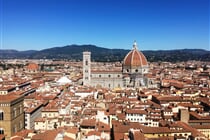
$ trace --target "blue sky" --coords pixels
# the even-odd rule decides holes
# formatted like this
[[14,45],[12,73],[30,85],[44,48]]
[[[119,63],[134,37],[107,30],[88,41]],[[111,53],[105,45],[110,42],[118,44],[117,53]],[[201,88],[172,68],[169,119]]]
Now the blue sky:
[[58,46],[62,46],[70,44],[93,44],[101,47],[114,48],[131,49],[134,40],[137,41],[140,50],[164,50],[173,49],[198,48],[210,50],[209,39],[209,0],[0,0],[1,43],[0,49],[34,50],[39,50]]

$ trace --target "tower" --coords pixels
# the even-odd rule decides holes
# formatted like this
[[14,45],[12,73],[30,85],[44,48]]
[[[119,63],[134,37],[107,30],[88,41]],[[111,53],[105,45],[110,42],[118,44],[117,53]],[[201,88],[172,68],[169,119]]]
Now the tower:
[[9,140],[11,136],[15,134],[15,133],[24,129],[24,103],[23,105],[24,100],[24,96],[15,95],[11,94],[7,94],[5,95],[0,95],[0,134],[2,134],[6,135],[6,140]]
[[83,52],[83,85],[90,85],[91,79],[90,75],[91,73],[91,52],[90,52],[87,51]]

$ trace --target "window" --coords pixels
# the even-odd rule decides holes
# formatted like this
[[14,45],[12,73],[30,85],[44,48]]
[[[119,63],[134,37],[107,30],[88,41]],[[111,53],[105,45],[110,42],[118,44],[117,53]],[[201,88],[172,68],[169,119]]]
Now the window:
[[111,76],[112,75],[108,75],[109,79]]
[[3,120],[4,118],[4,114],[2,110],[0,110],[0,120]]
[[20,114],[21,114],[23,110],[22,107],[22,106],[21,104],[19,110]]
[[13,114],[15,118],[17,115],[17,113],[16,108],[13,108]]
[[118,75],[118,79],[120,76],[121,75]]
[[98,76],[101,77],[101,75]]
[[22,129],[23,125],[21,120],[19,123],[19,128]]
[[4,129],[2,128],[0,128],[0,134],[4,134]]
[[88,60],[86,60],[85,63],[85,65],[88,65]]
[[135,72],[138,72],[138,69],[136,69]]
[[129,72],[129,69],[127,69],[127,72]]
[[13,132],[16,133],[17,131],[17,129],[16,124],[13,128]]

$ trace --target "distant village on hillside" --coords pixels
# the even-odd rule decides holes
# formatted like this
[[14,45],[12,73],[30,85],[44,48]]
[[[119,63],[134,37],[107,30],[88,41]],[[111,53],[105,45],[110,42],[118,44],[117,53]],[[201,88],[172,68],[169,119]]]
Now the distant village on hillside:
[[125,55],[123,60],[114,62],[103,62],[91,61],[92,53],[91,51],[80,52],[82,56],[82,61],[42,59],[2,59],[0,66],[0,140],[95,140],[210,140],[210,61],[186,61],[175,63],[163,61],[155,62],[150,62],[138,48],[138,44],[135,41],[129,52]]

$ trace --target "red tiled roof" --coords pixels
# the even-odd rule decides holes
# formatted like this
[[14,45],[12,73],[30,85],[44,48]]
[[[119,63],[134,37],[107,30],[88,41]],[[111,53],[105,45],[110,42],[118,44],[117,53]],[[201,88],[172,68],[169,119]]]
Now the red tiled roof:
[[[13,135],[15,139],[15,136],[18,136],[22,138],[26,138],[30,132],[31,133],[35,131],[33,130],[29,130],[25,129],[23,130],[18,132]],[[14,140],[13,138],[12,140]]]
[[24,138],[20,136],[13,136],[15,137],[11,137],[10,140],[24,140]]
[[6,102],[10,102],[15,101],[15,100],[20,98],[22,96],[16,95],[8,94],[6,95],[0,95],[0,102],[2,103]]
[[38,134],[33,136],[32,139],[33,140],[51,140],[55,139],[55,138],[59,132],[57,131],[59,130],[48,130],[43,133]]
[[90,126],[95,127],[96,125],[96,119],[86,119],[82,120],[82,121],[80,125],[81,126],[87,126],[85,127]]
[[126,109],[126,114],[146,114],[148,113],[144,110],[136,109],[128,109],[127,111]]
[[89,131],[86,135],[86,136],[90,136],[94,135],[97,136],[101,136],[101,132],[95,131]]
[[134,140],[145,140],[144,134],[139,130],[132,130],[131,128],[131,132],[133,135]]
[[97,125],[97,130],[100,132],[110,132],[110,126],[109,125],[102,122],[98,122]]

